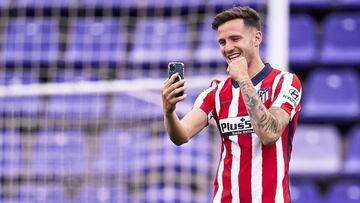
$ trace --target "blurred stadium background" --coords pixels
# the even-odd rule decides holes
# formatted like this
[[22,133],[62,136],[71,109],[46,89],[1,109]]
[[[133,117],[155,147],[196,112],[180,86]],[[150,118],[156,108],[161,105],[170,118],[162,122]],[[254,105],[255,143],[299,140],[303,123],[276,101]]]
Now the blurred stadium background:
[[[197,95],[210,83],[211,79],[225,77],[225,68],[210,23],[214,14],[233,5],[233,0],[185,0],[179,1],[155,0],[0,0],[0,202],[5,203],[100,203],[135,202],[158,203],[162,202],[195,203],[211,202],[213,176],[217,166],[219,143],[216,128],[211,125],[192,141],[179,148],[171,143],[163,129],[160,89],[166,76],[167,61],[177,60],[185,62],[189,98],[178,107],[180,115],[190,109]],[[294,139],[293,157],[291,163],[291,188],[293,202],[324,203],[345,203],[360,202],[360,46],[360,0],[290,0],[289,69],[301,78],[304,90],[300,123]],[[267,0],[234,1],[239,5],[249,5],[262,13],[267,18]],[[266,57],[266,40],[261,51]]]

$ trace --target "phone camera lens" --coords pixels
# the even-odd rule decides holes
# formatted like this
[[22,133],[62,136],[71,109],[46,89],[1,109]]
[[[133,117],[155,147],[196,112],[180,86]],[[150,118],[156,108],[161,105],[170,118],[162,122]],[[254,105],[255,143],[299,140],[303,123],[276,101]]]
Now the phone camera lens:
[[174,64],[170,64],[170,71],[174,71],[175,69],[175,65]]

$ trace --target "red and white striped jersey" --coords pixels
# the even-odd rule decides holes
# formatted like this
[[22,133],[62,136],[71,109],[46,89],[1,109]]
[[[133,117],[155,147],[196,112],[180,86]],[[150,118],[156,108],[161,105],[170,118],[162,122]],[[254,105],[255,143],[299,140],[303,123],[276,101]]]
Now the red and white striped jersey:
[[257,135],[254,131],[245,105],[240,90],[239,85],[229,77],[224,81],[213,81],[210,87],[201,93],[195,101],[194,108],[200,108],[207,114],[209,119],[214,118],[217,124],[222,141],[220,158],[214,182],[214,192],[213,203],[233,203],[237,202],[246,203],[286,203],[290,202],[289,186],[289,164],[291,153],[293,136],[296,129],[298,117],[298,113],[300,109],[301,84],[296,75],[286,72],[274,69],[267,63],[262,71],[252,78],[252,82],[261,100],[267,108],[275,106],[284,109],[291,117],[289,124],[284,131],[281,137],[275,144],[268,146],[264,146]]

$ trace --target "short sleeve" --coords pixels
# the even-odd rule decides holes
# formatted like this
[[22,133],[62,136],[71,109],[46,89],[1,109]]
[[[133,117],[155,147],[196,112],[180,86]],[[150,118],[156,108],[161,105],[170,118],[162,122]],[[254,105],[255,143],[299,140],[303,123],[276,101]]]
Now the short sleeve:
[[296,113],[300,111],[300,102],[302,93],[302,89],[300,80],[299,79],[295,74],[287,73],[282,75],[282,77],[275,90],[275,94],[272,106],[275,107],[279,107],[283,109],[289,114],[291,119],[293,118]]
[[211,82],[210,86],[201,93],[199,95],[195,101],[193,108],[199,108],[205,112],[208,117],[208,119],[209,121],[212,117],[212,113],[215,105],[215,90],[216,92],[217,84],[220,82],[217,80],[215,80]]

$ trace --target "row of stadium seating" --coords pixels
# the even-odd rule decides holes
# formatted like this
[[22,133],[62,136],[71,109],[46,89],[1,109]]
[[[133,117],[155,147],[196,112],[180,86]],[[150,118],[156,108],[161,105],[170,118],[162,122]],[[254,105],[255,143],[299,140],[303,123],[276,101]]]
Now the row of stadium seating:
[[[97,119],[106,117],[114,119],[135,119],[162,118],[162,112],[161,107],[157,104],[161,104],[161,96],[159,92],[148,92],[146,98],[138,98],[134,95],[127,93],[117,93],[110,97],[101,93],[95,94],[54,95],[45,98],[40,96],[25,96],[19,97],[15,96],[5,97],[0,100],[0,112],[4,115],[30,115],[34,117],[46,114],[50,118],[72,118],[76,119],[83,118]],[[311,71],[307,80],[303,82],[304,92],[302,103],[301,118],[304,121],[332,121],[341,122],[356,121],[360,116],[360,86],[359,75],[356,70],[347,68],[339,69],[324,69],[319,68]],[[28,73],[23,72],[20,77],[10,73],[0,75],[0,85],[4,86],[20,84],[30,84],[39,83],[39,79],[35,76]],[[98,80],[94,76],[59,74],[54,82],[60,83],[67,82],[77,82],[93,80]],[[189,98],[184,102],[191,106],[202,89],[189,89],[187,91]],[[136,109],[141,106],[142,111],[129,111],[129,109]]]
[[[64,61],[68,63],[126,63],[137,64],[167,62],[173,60],[178,60],[187,62],[192,61],[203,63],[215,62],[223,63],[214,32],[211,28],[211,18],[206,16],[200,24],[198,30],[192,30],[190,25],[181,18],[175,17],[165,19],[156,17],[142,18],[133,25],[129,25],[132,29],[126,30],[123,22],[117,19],[104,17],[99,19],[93,18],[79,18],[72,22],[67,33],[64,33],[55,20],[50,18],[10,18],[3,31],[4,35],[0,56],[2,62],[12,67],[30,63],[34,65],[39,64],[49,64],[59,61]],[[291,64],[308,66],[317,63],[324,65],[360,65],[358,54],[360,50],[360,12],[351,13],[339,13],[329,14],[319,26],[311,16],[304,14],[292,15],[290,21],[290,51],[289,59]],[[263,56],[265,56],[266,42],[266,37],[262,47]],[[194,33],[199,33],[195,38]],[[322,34],[319,34],[319,27]]]
[[[268,0],[211,0],[207,1],[197,0],[184,0],[175,2],[170,0],[124,0],[120,1],[116,0],[39,0],[35,1],[29,0],[1,0],[0,7],[7,7],[11,6],[22,7],[39,7],[41,8],[45,6],[58,8],[61,7],[84,6],[92,7],[96,6],[109,7],[145,7],[149,6],[158,8],[167,7],[188,7],[207,6],[205,5],[214,6],[225,6],[229,7],[235,4],[239,5],[243,5],[264,6]],[[326,7],[334,5],[341,6],[360,6],[360,3],[356,0],[318,0],[314,1],[310,0],[288,0],[292,6],[319,6]]]
[[[211,144],[209,135],[205,131],[185,145],[180,148],[171,143],[166,134],[155,136],[138,130],[125,132],[121,129],[104,130],[96,139],[97,144],[95,156],[92,163],[87,163],[92,156],[86,154],[86,142],[83,132],[77,130],[63,131],[48,131],[36,134],[32,142],[33,152],[24,154],[26,143],[17,133],[2,131],[0,139],[0,173],[2,178],[14,177],[27,171],[28,183],[22,184],[9,195],[0,194],[1,201],[22,199],[20,202],[84,202],[85,198],[89,202],[125,202],[130,201],[131,196],[142,198],[140,202],[158,202],[167,197],[172,199],[164,202],[172,202],[176,199],[183,200],[180,202],[190,202],[191,196],[197,195],[192,183],[179,183],[174,180],[163,183],[161,179],[155,179],[159,182],[144,182],[145,186],[139,187],[136,194],[128,193],[126,182],[142,180],[155,174],[176,174],[193,177],[194,180],[207,180],[210,175],[213,162],[217,159],[211,156]],[[360,198],[360,185],[355,179],[359,177],[360,165],[360,153],[359,149],[360,139],[360,126],[354,127],[349,135],[347,150],[342,162],[340,135],[334,126],[326,125],[300,125],[294,139],[291,174],[303,177],[292,182],[292,196],[293,202],[304,202],[313,203],[358,202]],[[45,177],[74,175],[86,176],[90,182],[92,175],[98,175],[103,182],[90,183],[77,189],[70,195],[69,189],[65,190],[65,181],[55,182],[34,182],[31,176],[32,174]],[[323,198],[313,182],[303,182],[306,176],[312,176],[318,179],[323,176],[330,177],[335,177],[340,173],[356,177],[350,179],[345,176],[330,185],[330,189]],[[201,188],[203,197],[199,197],[200,202],[209,201],[211,188]],[[119,178],[121,184],[111,183],[106,177]],[[169,192],[187,195],[187,197],[174,195],[166,196]],[[6,183],[0,192],[5,192]],[[212,184],[207,183],[208,187]]]
[[[96,151],[92,160],[87,148],[90,143],[86,139],[85,132],[78,130],[69,130],[65,129],[61,131],[49,130],[31,134],[33,138],[30,143],[31,153],[24,154],[27,144],[18,133],[3,131],[0,136],[0,176],[11,177],[27,174],[31,176],[52,176],[82,175],[86,174],[91,175],[138,177],[153,173],[158,173],[167,168],[167,172],[181,171],[185,173],[210,176],[213,162],[216,158],[212,157],[212,144],[210,135],[205,132],[201,133],[190,142],[181,147],[177,147],[171,142],[166,134],[154,135],[148,132],[136,131],[126,131],[122,129],[103,129],[96,138]],[[360,153],[359,149],[360,139],[360,126],[354,126],[347,136],[346,151],[341,144],[341,136],[338,129],[331,125],[316,125],[300,124],[294,138],[292,158],[289,172],[295,177],[332,177],[340,174],[360,176]]]
[[[210,197],[211,193],[210,191],[208,197],[204,196],[198,197],[198,201],[190,200],[196,195],[190,186],[171,184],[155,184],[149,186],[149,190],[142,190],[137,196],[129,194],[125,186],[119,185],[115,186],[103,184],[95,184],[82,185],[74,189],[72,193],[67,190],[69,190],[66,186],[59,184],[26,184],[16,188],[14,192],[6,197],[2,196],[0,201],[4,203],[16,202],[57,203],[93,203],[116,202],[129,203],[136,202],[147,203],[170,202],[194,203],[201,202],[210,202]],[[316,184],[312,182],[293,182],[290,188],[291,192],[291,198],[293,203],[356,203],[360,202],[360,187],[359,183],[352,180],[338,180],[330,185],[330,187],[326,193],[322,194]]]

